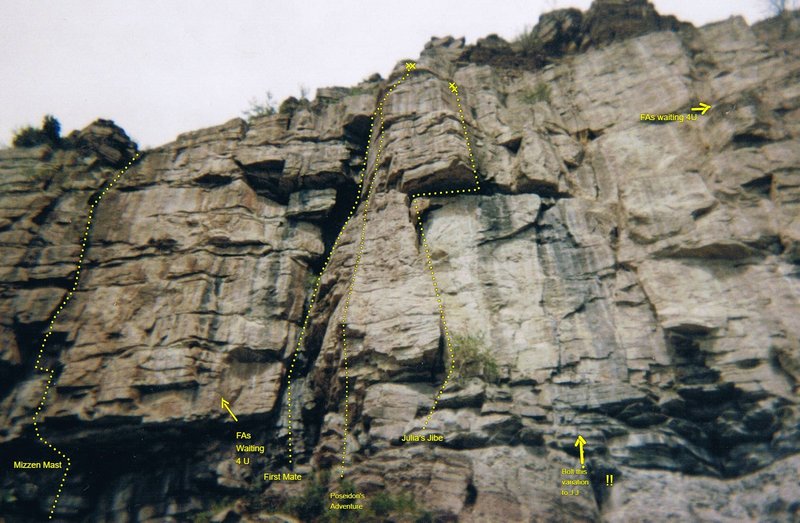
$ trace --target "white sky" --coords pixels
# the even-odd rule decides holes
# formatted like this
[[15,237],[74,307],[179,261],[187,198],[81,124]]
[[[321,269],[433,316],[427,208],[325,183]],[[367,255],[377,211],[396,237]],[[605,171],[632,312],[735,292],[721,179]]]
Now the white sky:
[[[398,60],[417,57],[430,36],[465,36],[468,43],[494,32],[510,40],[526,26],[535,24],[540,13],[555,6],[587,8],[592,0],[397,0],[388,2],[347,0],[240,1],[198,0],[163,1],[57,0],[4,0],[0,5],[0,143],[10,144],[13,130],[27,124],[39,125],[44,114],[52,113],[61,121],[63,134],[83,127],[98,117],[112,119],[142,146],[155,146],[170,141],[181,132],[215,125],[241,115],[252,97],[262,98],[268,89],[278,101],[298,93],[300,84],[310,87],[312,97],[317,87],[335,85],[352,86],[376,71],[386,77]],[[658,11],[700,25],[739,14],[751,24],[765,16],[764,0],[654,0]]]

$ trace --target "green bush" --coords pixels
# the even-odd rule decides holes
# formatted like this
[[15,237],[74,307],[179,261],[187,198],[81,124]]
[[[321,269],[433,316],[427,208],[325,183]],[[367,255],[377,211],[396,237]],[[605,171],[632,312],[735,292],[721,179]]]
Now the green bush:
[[301,101],[294,97],[290,97],[282,102],[278,110],[278,114],[289,115],[293,115],[300,106],[301,105]]
[[386,491],[382,491],[371,496],[365,509],[362,519],[366,521],[384,522],[385,521],[413,521],[416,523],[432,523],[434,520],[433,515],[428,511],[418,506],[412,493],[411,492],[394,494]]
[[213,503],[208,510],[202,511],[195,514],[192,518],[192,523],[209,523],[217,513],[229,507],[233,504],[233,499],[225,495],[223,498]]
[[373,495],[369,501],[368,510],[376,516],[402,515],[415,515],[418,509],[412,493],[402,493],[395,495],[384,491]]
[[348,96],[352,96],[366,94],[371,94],[376,91],[374,86],[365,87],[363,86],[356,86],[349,88],[348,93],[347,91]]
[[27,126],[16,131],[13,137],[12,143],[14,147],[21,148],[26,148],[33,147],[45,143],[44,135],[40,129],[37,129],[30,126]]
[[[352,522],[381,523],[389,521],[424,523],[432,523],[434,519],[432,513],[419,507],[411,493],[402,493],[394,494],[385,491],[368,495],[363,510],[329,510],[330,499],[327,493],[334,487],[327,471],[322,471],[307,483],[302,493],[262,507],[260,509],[275,513],[290,514],[303,522],[314,523],[347,523]],[[347,480],[341,480],[334,489],[339,492],[360,492],[359,487]],[[347,500],[340,503],[359,502]]]
[[309,290],[309,292],[313,292],[315,286],[320,276],[310,271],[306,276],[306,283],[305,281],[306,286]]
[[249,102],[249,108],[242,113],[250,122],[253,118],[270,115],[274,115],[277,111],[276,103],[271,92],[267,91],[265,94],[265,99],[259,102],[256,98],[252,98]]
[[25,148],[34,147],[39,145],[48,144],[52,146],[57,146],[61,144],[60,127],[59,121],[53,115],[46,115],[43,119],[42,124],[42,128],[38,128],[27,126],[15,132],[12,143],[14,147]]
[[524,52],[534,52],[537,48],[538,40],[534,35],[532,26],[526,25],[521,33],[517,35],[513,42],[517,44],[521,47]]
[[[426,523],[434,521],[432,514],[418,506],[412,493],[399,493],[395,494],[385,491],[369,495],[363,510],[359,511],[340,511],[327,509],[327,490],[323,487],[320,493],[307,488],[306,493],[310,496],[316,496],[319,503],[319,513],[316,509],[302,514],[297,511],[289,511],[303,521],[325,523],[359,521],[374,523],[389,521],[413,521],[417,523]],[[348,481],[342,481],[337,489],[341,492],[358,492],[359,490],[354,484]],[[316,500],[306,499],[305,501],[314,504]]]
[[551,90],[549,85],[543,82],[539,82],[534,89],[523,91],[521,97],[525,103],[532,104],[542,101],[549,103],[551,100]]
[[251,512],[290,515],[306,522],[324,522],[327,509],[327,494],[329,479],[329,471],[322,470],[310,476],[304,476],[300,486],[304,489],[295,495],[277,494],[266,489],[266,483],[260,473],[252,484],[250,489],[243,497],[243,506],[246,511]]
[[306,486],[304,490],[300,495],[289,497],[280,507],[281,511],[287,512],[299,518],[303,521],[314,521],[325,513],[327,500],[327,488],[326,483],[315,476]]
[[499,380],[499,368],[496,361],[486,346],[482,335],[467,334],[453,336],[451,340],[455,359],[455,381],[462,385],[468,378],[478,377],[487,382],[494,383]]

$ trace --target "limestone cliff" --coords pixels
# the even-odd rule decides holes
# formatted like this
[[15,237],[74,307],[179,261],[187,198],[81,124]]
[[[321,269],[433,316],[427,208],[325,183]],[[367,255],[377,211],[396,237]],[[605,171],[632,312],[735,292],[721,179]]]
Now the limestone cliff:
[[[787,16],[750,27],[739,17],[698,28],[657,14],[647,1],[597,1],[587,13],[567,9],[543,16],[530,46],[489,37],[470,47],[454,38],[433,38],[417,59],[400,61],[389,79],[372,78],[355,87],[321,89],[314,100],[286,103],[277,114],[192,132],[140,156],[95,211],[79,287],[55,324],[43,357],[55,375],[41,417],[41,430],[73,463],[54,513],[64,521],[279,521],[345,517],[327,507],[329,491],[364,492],[369,510],[349,517],[381,521],[796,521],[800,516],[800,409],[800,94],[797,21]],[[3,251],[0,290],[0,446],[3,463],[0,522],[47,518],[62,472],[11,469],[12,460],[52,459],[52,452],[36,440],[32,420],[48,378],[33,369],[44,331],[73,278],[89,202],[136,150],[121,128],[101,120],[81,132],[81,147],[0,150],[0,241]],[[419,432],[448,370],[448,344],[428,269],[434,271],[461,375],[448,383],[427,428],[445,439],[435,444],[400,443],[401,436]],[[576,495],[562,496],[562,468],[579,468],[576,435],[585,437],[589,486]],[[472,186],[471,153],[480,179],[480,192],[419,198],[426,254],[410,195]],[[714,107],[694,121],[650,121],[641,115],[686,115],[699,100]],[[237,442],[265,446],[246,466],[235,464]],[[340,318],[347,299],[348,363],[344,367]],[[287,453],[289,404],[294,405],[291,465]],[[294,472],[302,481],[273,481],[263,474]],[[346,425],[345,485],[337,477]],[[367,210],[366,184],[358,185],[363,172],[374,183]],[[221,396],[231,401],[238,423],[220,405]],[[287,374],[291,365],[293,402],[287,399]],[[417,66],[396,88],[409,60]],[[466,148],[459,103],[472,148]],[[381,108],[383,129],[371,117]],[[356,258],[360,267],[348,295]]]

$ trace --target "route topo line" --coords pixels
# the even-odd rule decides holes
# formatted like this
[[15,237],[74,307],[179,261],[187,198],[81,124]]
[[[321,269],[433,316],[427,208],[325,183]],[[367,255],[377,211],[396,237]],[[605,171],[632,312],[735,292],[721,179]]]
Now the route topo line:
[[[291,466],[294,462],[293,440],[292,393],[292,378],[298,353],[304,349],[303,339],[319,293],[321,281],[330,263],[345,230],[356,211],[362,197],[365,180],[370,180],[362,212],[360,236],[356,252],[356,259],[348,286],[343,313],[340,321],[342,345],[342,366],[344,370],[344,383],[345,391],[343,421],[343,433],[341,453],[340,478],[344,477],[350,409],[349,400],[349,370],[346,332],[349,307],[357,273],[361,262],[366,234],[367,215],[373,191],[384,143],[383,137],[385,120],[384,105],[397,86],[407,79],[416,67],[415,62],[406,63],[406,73],[389,87],[371,117],[368,138],[363,167],[360,174],[356,199],[332,246],[321,271],[314,284],[309,304],[291,360],[287,377],[287,424],[288,432],[287,449],[288,461]],[[451,379],[455,366],[455,355],[450,332],[447,325],[443,301],[433,268],[429,244],[423,228],[419,199],[423,197],[444,196],[479,192],[480,183],[458,89],[456,82],[449,82],[449,88],[456,98],[459,121],[463,131],[471,169],[475,182],[474,187],[468,188],[434,191],[423,191],[409,195],[409,200],[414,206],[427,268],[430,273],[432,285],[436,299],[443,333],[446,341],[449,357],[449,368],[426,417],[422,429],[426,430],[440,399]],[[369,157],[376,114],[380,117],[379,129],[375,136],[378,140],[378,148],[373,165],[371,177],[369,171]]]
[[308,323],[319,293],[321,280],[327,269],[338,246],[343,233],[356,211],[361,199],[365,180],[370,179],[368,170],[369,166],[369,157],[376,114],[380,116],[380,125],[376,135],[379,144],[374,163],[375,169],[372,176],[365,201],[365,208],[362,214],[362,228],[359,243],[359,249],[348,289],[345,310],[341,320],[343,347],[343,364],[345,371],[344,435],[342,449],[342,459],[339,476],[344,477],[344,467],[346,456],[346,444],[349,416],[349,371],[347,355],[346,326],[347,313],[357,270],[362,256],[365,237],[367,214],[369,203],[373,192],[377,167],[383,148],[383,135],[385,122],[383,106],[396,87],[410,76],[410,69],[403,76],[394,83],[384,95],[376,110],[371,116],[368,141],[365,152],[364,165],[361,171],[357,191],[357,196],[348,215],[333,244],[319,275],[316,279],[309,303],[308,309],[303,322],[295,349],[292,354],[291,361],[287,375],[287,429],[288,433],[287,448],[288,461],[290,465],[294,462],[293,446],[292,419],[292,377],[298,353],[303,349],[303,341]]
[[49,376],[40,402],[32,418],[36,436],[40,442],[49,448],[67,462],[56,493],[50,508],[48,519],[52,519],[71,466],[71,459],[62,451],[50,443],[41,433],[38,420],[48,396],[54,375],[54,371],[41,365],[42,356],[47,342],[52,333],[57,318],[64,308],[72,298],[78,286],[86,248],[88,243],[88,237],[91,227],[94,210],[105,195],[140,156],[137,152],[126,166],[117,173],[89,206],[88,217],[81,242],[81,248],[71,289],[63,298],[51,317],[47,331],[44,336],[33,368]]

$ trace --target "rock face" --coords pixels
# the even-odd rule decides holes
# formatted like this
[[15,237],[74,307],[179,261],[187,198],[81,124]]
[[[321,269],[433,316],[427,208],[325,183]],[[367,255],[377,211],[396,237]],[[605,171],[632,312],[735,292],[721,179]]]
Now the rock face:
[[[286,103],[280,113],[185,134],[143,155],[104,198],[93,219],[80,287],[55,324],[43,357],[56,374],[41,415],[40,430],[73,461],[55,513],[64,520],[117,521],[284,521],[287,511],[308,522],[328,512],[328,491],[365,492],[370,520],[505,521],[757,520],[790,521],[800,518],[800,409],[800,132],[798,32],[792,19],[749,28],[739,17],[697,28],[657,15],[648,2],[596,2],[587,13],[564,11],[544,16],[536,29],[543,61],[495,37],[470,46],[449,37],[430,41],[405,82],[403,62],[387,80],[372,78],[353,89],[322,89],[313,103]],[[33,461],[53,458],[35,439],[33,421],[47,378],[32,368],[44,331],[74,275],[88,202],[136,149],[120,129],[102,120],[71,137],[81,147],[55,151],[47,148],[0,150],[0,239],[3,249],[0,331],[0,450],[11,460]],[[0,508],[10,522],[47,516],[62,474],[10,469],[0,483]],[[563,486],[563,469],[580,469],[576,435],[585,437],[588,487]],[[640,115],[685,114],[700,100],[714,107],[695,121],[648,121]],[[412,194],[472,187],[471,154],[477,166],[481,191],[411,198]],[[401,443],[401,437],[422,430],[445,437],[440,443]],[[247,465],[235,464],[237,443],[263,445]],[[449,371],[451,346],[459,374],[436,396]],[[345,484],[325,474],[339,469],[345,436]],[[302,473],[300,482],[274,481],[263,474]],[[386,502],[409,492],[416,504],[410,508]],[[347,306],[347,357],[344,361],[341,317]],[[220,407],[220,396],[230,401],[238,422]],[[292,464],[286,449],[292,415]]]

